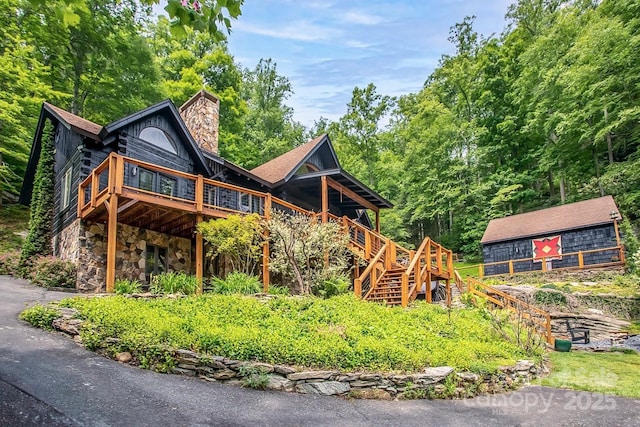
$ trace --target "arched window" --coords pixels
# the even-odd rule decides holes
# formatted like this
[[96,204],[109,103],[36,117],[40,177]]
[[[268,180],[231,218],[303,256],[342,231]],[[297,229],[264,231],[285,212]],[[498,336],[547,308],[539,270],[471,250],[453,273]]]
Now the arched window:
[[148,142],[156,146],[157,147],[175,154],[177,154],[177,150],[175,144],[171,138],[167,133],[160,129],[155,127],[145,127],[140,133],[139,138]]

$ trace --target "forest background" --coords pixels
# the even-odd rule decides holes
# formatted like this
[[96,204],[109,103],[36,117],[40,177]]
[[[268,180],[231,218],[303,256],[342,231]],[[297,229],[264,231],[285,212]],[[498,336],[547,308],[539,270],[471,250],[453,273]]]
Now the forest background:
[[[449,39],[455,48],[453,55],[443,55],[419,92],[395,98],[378,93],[375,83],[354,88],[345,116],[334,122],[320,116],[310,129],[295,121],[287,102],[294,89],[286,76],[279,75],[276,63],[267,57],[250,69],[238,64],[219,31],[233,22],[221,14],[217,30],[197,20],[180,27],[150,12],[154,0],[137,1],[77,0],[0,0],[0,190],[9,198],[19,192],[42,102],[47,101],[103,125],[169,97],[178,106],[203,87],[221,97],[220,155],[250,169],[322,133],[328,132],[344,168],[396,205],[382,214],[382,232],[399,242],[414,246],[427,235],[456,251],[476,258],[480,253],[480,239],[490,219],[610,194],[614,196],[623,217],[636,226],[640,219],[640,2],[621,0],[519,0],[508,9],[506,27],[501,35],[484,36],[474,31],[472,16],[452,26]],[[216,1],[231,5],[230,16],[239,14],[242,1]],[[188,14],[174,19],[190,19]]]

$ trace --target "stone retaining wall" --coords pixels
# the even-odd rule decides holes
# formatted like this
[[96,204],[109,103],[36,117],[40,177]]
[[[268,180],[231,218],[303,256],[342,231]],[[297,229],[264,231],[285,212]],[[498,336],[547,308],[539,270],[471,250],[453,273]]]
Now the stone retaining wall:
[[[218,356],[212,356],[182,349],[170,351],[175,363],[167,369],[169,373],[201,378],[206,381],[228,383],[267,389],[308,394],[331,395],[346,395],[357,398],[393,399],[412,398],[461,398],[472,397],[481,393],[494,393],[511,390],[549,371],[527,360],[519,360],[515,366],[502,367],[497,374],[483,376],[470,372],[457,372],[451,367],[445,366],[425,368],[421,373],[399,374],[360,372],[342,372],[335,370],[309,370],[290,366],[240,361]],[[83,321],[74,317],[76,313],[74,309],[59,309],[64,314],[61,318],[54,320],[53,327],[73,337],[76,342],[81,342],[79,332]],[[135,356],[128,352],[123,352],[114,356],[117,361],[134,365],[140,364]],[[118,343],[118,338],[110,338],[106,340],[114,344]],[[150,369],[161,370],[158,365]]]
[[[77,219],[54,237],[54,253],[62,259],[69,260],[77,264],[77,277],[76,288],[81,291],[96,292],[104,291],[106,275],[107,234],[105,224]],[[116,270],[116,278],[145,281],[146,256],[146,244],[167,248],[168,271],[178,271],[191,272],[191,240],[122,224],[117,225]]]

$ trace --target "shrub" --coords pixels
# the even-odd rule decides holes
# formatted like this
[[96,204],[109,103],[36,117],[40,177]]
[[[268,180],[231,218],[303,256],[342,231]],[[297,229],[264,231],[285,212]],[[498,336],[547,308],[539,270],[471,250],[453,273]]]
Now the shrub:
[[249,366],[242,366],[239,371],[239,373],[242,378],[242,385],[249,388],[258,389],[262,390],[266,388],[269,382],[269,375],[267,371],[261,367]]
[[260,292],[262,286],[260,280],[255,276],[239,272],[232,272],[227,275],[225,279],[219,278],[217,277],[213,278],[213,292],[220,294],[254,294]]
[[225,256],[231,264],[232,270],[250,274],[254,271],[258,261],[262,254],[262,229],[261,218],[257,213],[243,216],[231,215],[224,219],[216,219],[198,224],[198,232],[202,233],[204,239],[208,244],[210,249],[207,255],[211,258],[219,256]]
[[60,312],[56,309],[36,304],[36,305],[24,311],[19,315],[20,319],[26,321],[36,327],[47,330],[53,330],[52,322],[60,316]]
[[288,287],[284,286],[274,285],[270,285],[268,291],[269,294],[274,295],[279,295],[286,296],[290,295],[290,290]]
[[314,294],[315,294],[324,298],[328,298],[346,293],[348,292],[351,285],[349,278],[343,275],[333,277],[329,278],[322,281],[322,283],[314,288]]
[[115,294],[131,294],[140,292],[142,288],[142,284],[137,280],[122,279],[118,279],[115,283]]
[[5,275],[12,275],[17,274],[20,255],[18,251],[14,251],[0,254],[0,274]]
[[276,210],[267,224],[272,243],[270,247],[271,255],[269,270],[282,276],[283,280],[289,280],[293,287],[294,292],[305,295],[311,294],[316,286],[322,285],[324,281],[347,273],[349,267],[348,234],[344,233],[340,225],[333,222],[321,223],[310,217],[302,215],[290,215]]
[[165,272],[152,277],[150,288],[151,292],[155,294],[170,294],[181,293],[187,295],[195,294],[199,288],[199,280],[195,277],[182,272]]
[[540,290],[535,292],[533,296],[536,303],[543,305],[561,305],[563,306],[567,304],[567,300],[565,295],[561,292],[557,291],[545,290]]
[[76,284],[76,268],[75,264],[69,261],[62,260],[53,256],[34,258],[27,272],[27,277],[33,284],[48,288],[56,287],[71,288],[75,288]]

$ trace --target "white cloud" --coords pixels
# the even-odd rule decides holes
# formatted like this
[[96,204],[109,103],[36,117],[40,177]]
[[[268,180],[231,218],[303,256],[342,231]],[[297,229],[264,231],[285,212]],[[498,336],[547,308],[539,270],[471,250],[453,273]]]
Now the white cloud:
[[281,39],[309,42],[313,42],[331,40],[341,36],[343,31],[332,28],[318,25],[306,20],[296,21],[284,26],[267,27],[253,24],[240,20],[234,23],[234,31],[239,32],[243,32]]
[[368,43],[356,40],[348,40],[344,42],[346,46],[354,48],[369,48],[373,46],[373,45]]
[[340,19],[344,22],[353,24],[366,25],[376,25],[385,21],[382,17],[371,14],[361,11],[349,11],[344,14],[340,15]]

